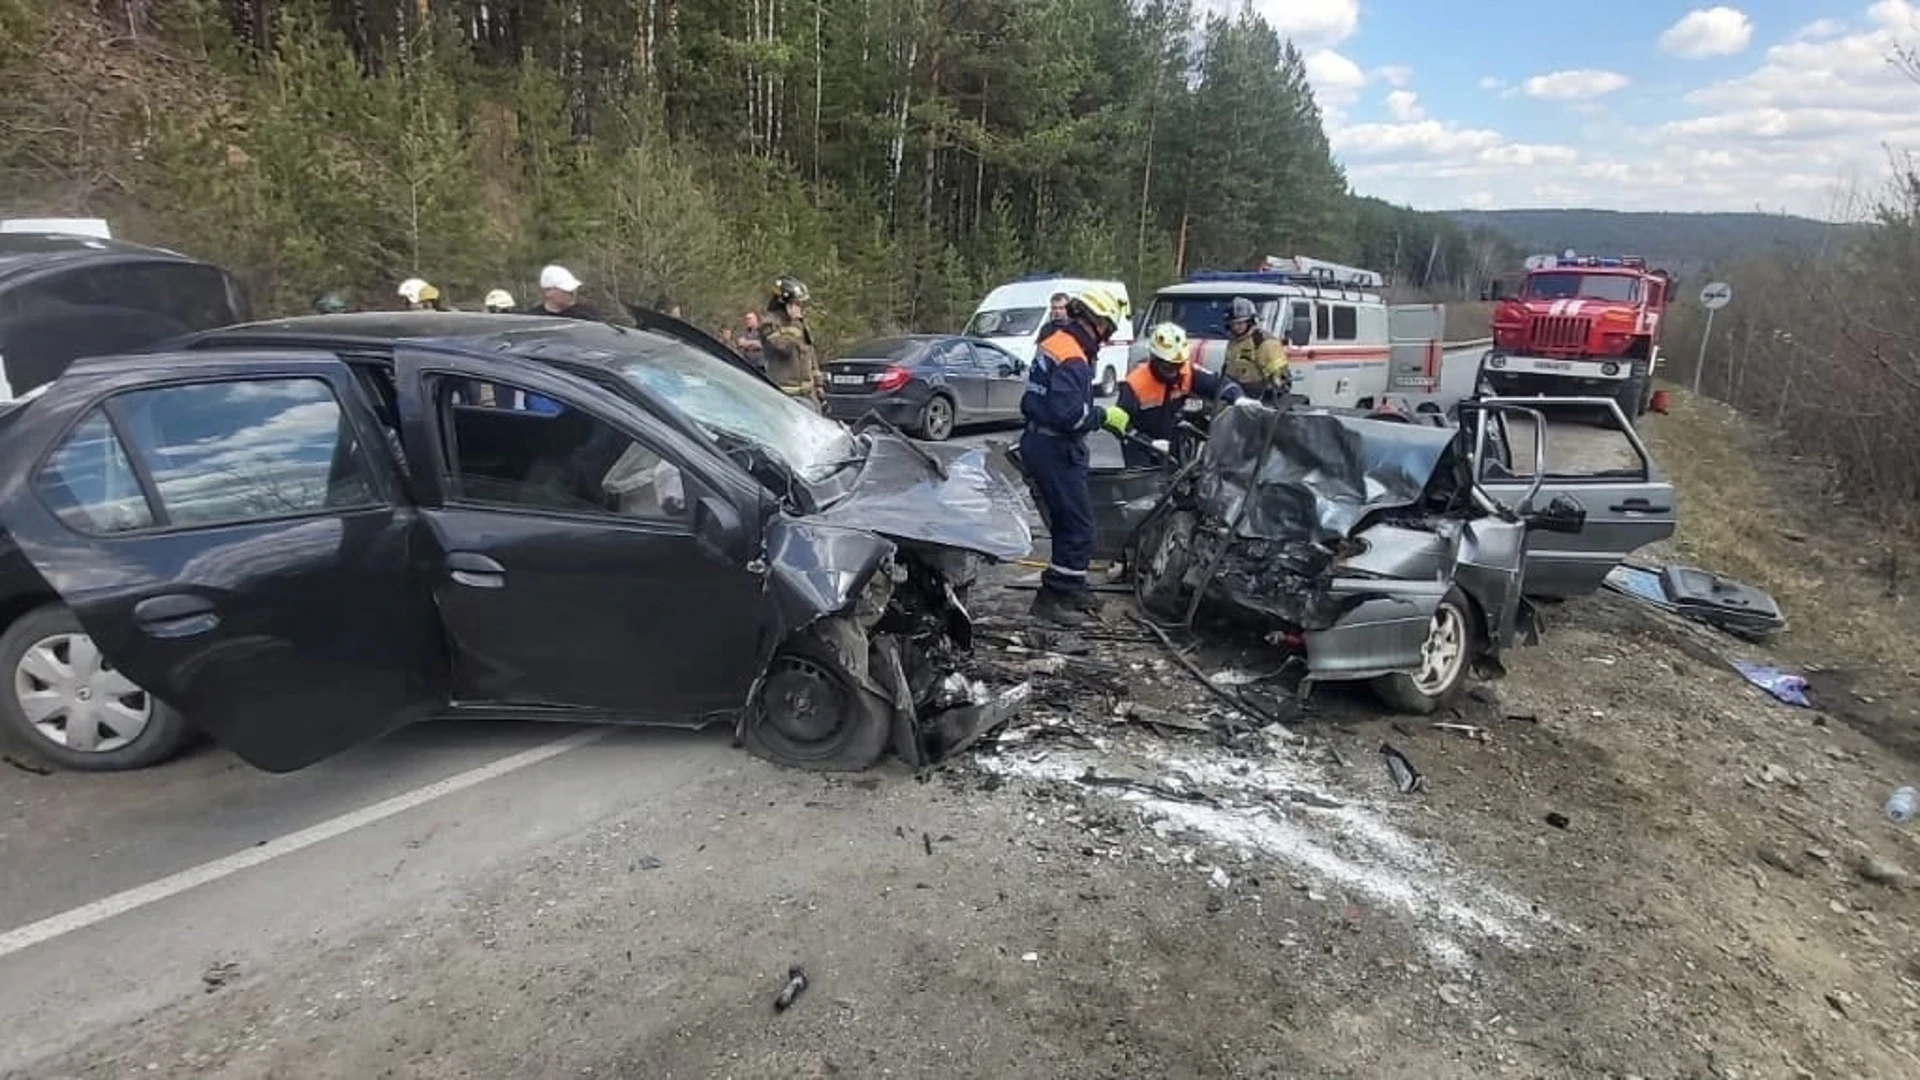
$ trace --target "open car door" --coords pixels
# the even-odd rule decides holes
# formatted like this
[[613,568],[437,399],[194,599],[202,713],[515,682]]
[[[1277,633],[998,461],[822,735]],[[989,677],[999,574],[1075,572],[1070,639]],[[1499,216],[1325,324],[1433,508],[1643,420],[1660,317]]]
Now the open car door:
[[257,767],[278,773],[298,769],[446,706],[448,669],[413,509],[399,495],[386,443],[347,366],[328,354],[250,356],[232,353],[82,362],[20,411],[0,448],[0,523],[117,670]]
[[[1543,462],[1534,510],[1564,495],[1585,510],[1585,525],[1576,533],[1545,532],[1530,536],[1525,562],[1525,594],[1553,599],[1586,595],[1600,588],[1608,572],[1635,551],[1671,537],[1678,523],[1674,485],[1657,472],[1645,445],[1612,398],[1481,398],[1491,422],[1502,425],[1510,460],[1487,459],[1482,465],[1481,486],[1491,495],[1515,509],[1533,487],[1535,461]],[[1545,432],[1520,415],[1522,410],[1532,410],[1547,420]],[[1534,440],[1545,440],[1537,458]],[[1603,422],[1596,427],[1592,417],[1598,411]]]

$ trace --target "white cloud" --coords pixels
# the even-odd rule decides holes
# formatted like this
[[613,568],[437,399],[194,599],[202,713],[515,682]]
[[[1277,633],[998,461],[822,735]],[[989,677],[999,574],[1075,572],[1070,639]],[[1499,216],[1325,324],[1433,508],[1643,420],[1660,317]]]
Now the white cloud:
[[1396,89],[1389,92],[1384,99],[1388,113],[1395,121],[1403,123],[1415,122],[1425,118],[1425,112],[1419,101],[1417,93],[1404,89]]
[[1338,110],[1352,104],[1367,83],[1367,75],[1355,62],[1343,55],[1330,49],[1322,49],[1305,54],[1303,61],[1308,79],[1314,89],[1316,99],[1324,108]]
[[1840,20],[1829,18],[1822,18],[1799,28],[1792,36],[1798,40],[1821,40],[1838,36],[1846,31],[1846,24]]
[[[1332,46],[1351,38],[1357,27],[1361,8],[1360,0],[1252,0],[1252,9],[1283,35],[1302,45]],[[1204,7],[1211,12],[1232,17],[1242,8],[1242,0],[1206,0]]]
[[1411,67],[1403,65],[1389,65],[1377,69],[1374,74],[1392,87],[1398,88],[1407,86],[1411,81],[1413,72]]
[[1613,92],[1628,86],[1631,80],[1622,73],[1596,69],[1576,69],[1559,71],[1529,78],[1522,84],[1525,93],[1531,97],[1548,100],[1585,100]]
[[1660,49],[1672,55],[1690,59],[1735,55],[1746,49],[1753,35],[1753,25],[1745,13],[1732,7],[1715,6],[1710,8],[1692,10],[1661,34],[1658,43]]
[[1493,76],[1483,76],[1478,81],[1478,86],[1481,90],[1492,91],[1504,89],[1508,84],[1503,79]]

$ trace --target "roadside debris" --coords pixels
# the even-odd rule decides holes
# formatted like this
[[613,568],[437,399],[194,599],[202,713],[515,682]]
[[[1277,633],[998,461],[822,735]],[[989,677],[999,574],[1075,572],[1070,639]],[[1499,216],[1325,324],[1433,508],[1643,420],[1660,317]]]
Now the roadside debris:
[[1803,675],[1784,671],[1776,667],[1743,661],[1733,661],[1734,668],[1751,683],[1783,703],[1804,708],[1813,707],[1807,695],[1807,682]]
[[1544,815],[1543,821],[1552,827],[1563,830],[1570,826],[1570,818],[1566,815],[1557,811],[1551,811]]
[[211,965],[201,976],[205,992],[212,993],[240,975],[240,963],[233,961],[220,961]]
[[1461,736],[1484,743],[1490,741],[1490,734],[1486,728],[1478,725],[1450,722],[1434,722],[1430,726],[1436,730]]
[[22,760],[11,755],[0,755],[0,761],[24,772],[38,776],[47,776],[52,774],[52,769],[37,764]]
[[1747,640],[1765,640],[1785,629],[1787,620],[1772,597],[1764,590],[1691,566],[1670,566],[1658,569],[1624,563],[1607,573],[1605,587],[1685,618],[1700,622]]
[[774,1000],[774,1008],[776,1012],[783,1012],[793,1005],[797,998],[809,985],[808,977],[799,965],[793,965],[789,970],[786,983]]
[[1859,877],[1868,882],[1893,888],[1904,888],[1909,883],[1909,875],[1902,867],[1888,860],[1872,854],[1865,854],[1860,857],[1854,868]]
[[1176,646],[1166,631],[1151,621],[1137,614],[1129,613],[1131,619],[1157,637],[1169,655],[1211,693],[1222,700],[1258,718],[1265,723],[1284,723],[1282,718],[1249,701],[1245,695],[1216,682]]
[[1885,805],[1884,810],[1889,819],[1898,824],[1904,824],[1912,820],[1920,802],[1920,794],[1912,785],[1906,785],[1895,790],[1890,796]]
[[1380,745],[1379,751],[1384,759],[1390,775],[1396,787],[1401,794],[1409,794],[1422,789],[1425,785],[1425,778],[1405,755],[1385,742]]

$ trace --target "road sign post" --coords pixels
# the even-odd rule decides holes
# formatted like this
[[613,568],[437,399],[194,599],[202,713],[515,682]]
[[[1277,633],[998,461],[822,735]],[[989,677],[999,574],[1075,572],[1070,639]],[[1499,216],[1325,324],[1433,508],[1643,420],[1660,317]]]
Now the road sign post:
[[1729,303],[1732,296],[1731,286],[1724,282],[1711,282],[1702,288],[1699,301],[1707,311],[1707,320],[1704,328],[1691,391],[1697,396],[1701,391],[1705,358],[1712,329],[1715,312]]

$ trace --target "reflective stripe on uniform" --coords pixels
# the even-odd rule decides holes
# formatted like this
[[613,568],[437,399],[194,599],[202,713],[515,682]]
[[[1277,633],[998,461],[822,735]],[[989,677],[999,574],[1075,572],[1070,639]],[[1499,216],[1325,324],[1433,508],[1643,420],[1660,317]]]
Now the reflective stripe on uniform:
[[1047,566],[1048,571],[1064,576],[1080,578],[1087,577],[1090,572],[1086,569],[1073,569],[1050,562]]

